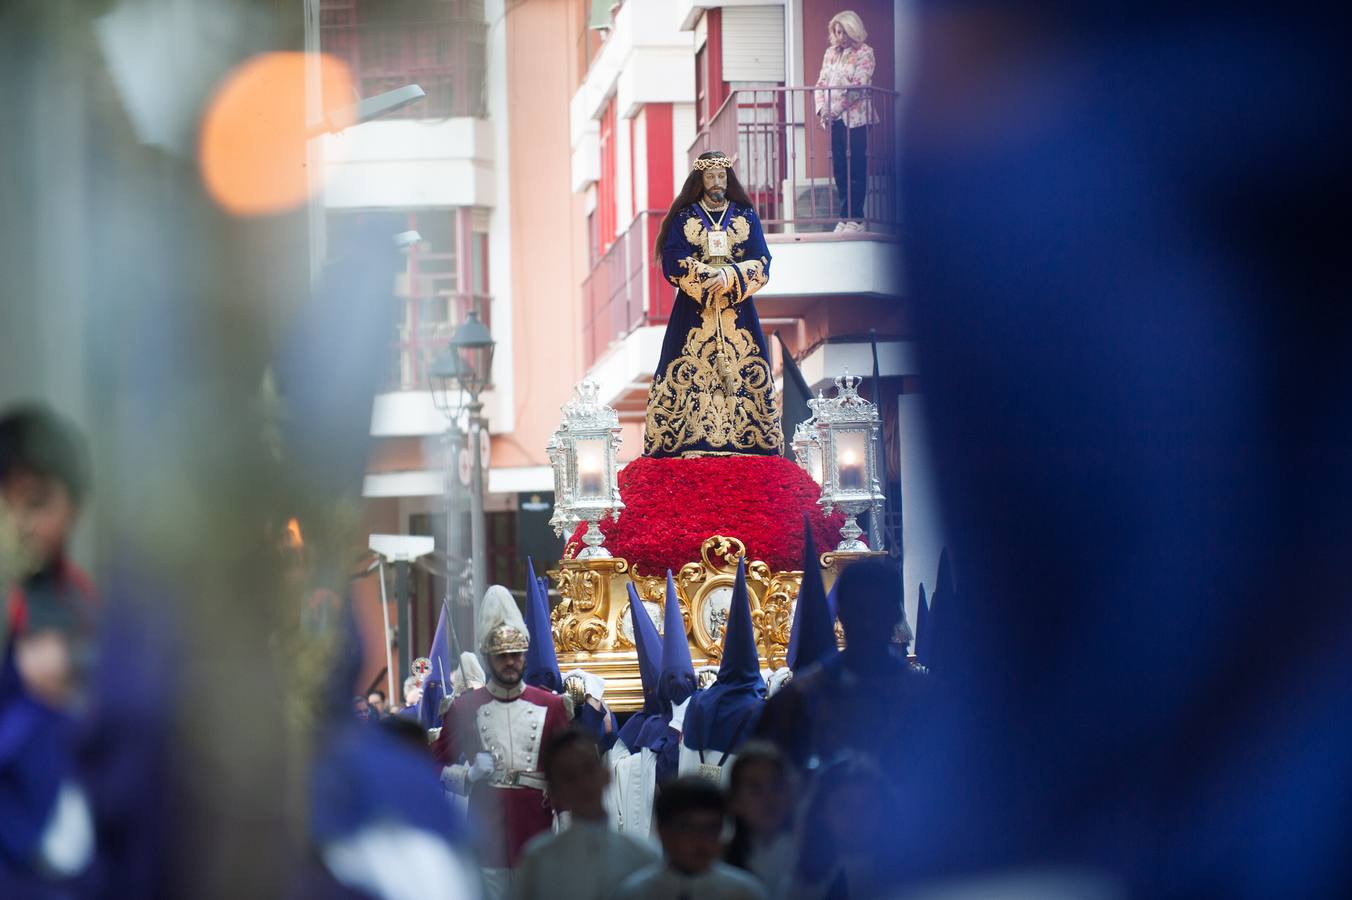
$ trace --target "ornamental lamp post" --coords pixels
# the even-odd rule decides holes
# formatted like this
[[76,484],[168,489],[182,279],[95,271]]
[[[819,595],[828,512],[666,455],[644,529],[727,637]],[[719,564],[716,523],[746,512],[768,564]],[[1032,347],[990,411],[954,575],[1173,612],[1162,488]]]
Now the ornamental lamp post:
[[445,535],[445,588],[443,600],[444,613],[451,620],[458,568],[455,553],[454,524],[456,519],[458,480],[456,469],[459,450],[460,420],[465,409],[467,397],[460,383],[464,368],[458,351],[448,350],[429,367],[426,374],[434,405],[447,418],[448,426],[445,434],[446,452],[446,467],[445,496],[446,512]]
[[823,463],[822,497],[819,501],[828,515],[837,507],[845,514],[846,520],[841,530],[842,539],[835,552],[866,552],[870,549],[860,538],[862,532],[855,519],[860,514],[871,509],[878,517],[885,499],[878,476],[878,462],[876,452],[880,422],[876,406],[857,394],[860,379],[847,373],[834,380],[838,394],[833,398],[815,401],[817,436]]
[[823,480],[823,466],[821,445],[817,429],[817,405],[825,399],[819,393],[818,398],[808,400],[808,405],[813,414],[806,420],[797,424],[791,444],[797,464],[812,477],[815,482],[821,485]]
[[[428,374],[432,382],[434,403],[455,423],[462,411],[467,412],[467,448],[472,464],[470,491],[471,507],[471,601],[477,626],[478,610],[486,585],[486,557],[481,436],[484,430],[481,395],[491,382],[491,365],[496,344],[487,328],[479,319],[477,310],[470,310],[450,341],[448,351]],[[475,647],[480,636],[475,634]]]
[[465,394],[460,380],[464,369],[459,353],[452,351],[447,351],[436,360],[427,370],[427,378],[435,407],[451,422],[452,430],[457,428],[459,419],[465,408]]
[[556,445],[551,453],[551,463],[554,467],[556,488],[560,493],[556,500],[556,527],[560,532],[570,522],[587,521],[588,528],[582,539],[586,545],[577,555],[577,559],[609,558],[611,554],[603,545],[604,538],[597,524],[608,514],[617,520],[624,505],[620,498],[617,482],[617,452],[621,444],[619,419],[615,410],[598,402],[599,385],[588,378],[575,387],[575,396],[563,408],[563,420],[556,434]]

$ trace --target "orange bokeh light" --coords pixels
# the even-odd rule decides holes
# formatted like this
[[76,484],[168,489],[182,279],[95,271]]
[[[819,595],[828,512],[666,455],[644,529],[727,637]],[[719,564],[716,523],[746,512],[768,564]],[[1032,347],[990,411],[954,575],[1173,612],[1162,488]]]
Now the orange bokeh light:
[[291,549],[302,549],[304,546],[304,541],[301,529],[300,524],[297,518],[291,517],[286,524],[287,537],[286,542],[287,547]]
[[355,103],[350,73],[346,65],[335,57],[291,52],[261,54],[241,64],[228,75],[210,101],[201,132],[199,159],[204,184],[215,201],[232,214],[243,216],[271,215],[297,207],[309,195],[310,179],[306,166],[306,145],[312,129],[306,118],[306,62],[316,63],[325,116],[335,130],[350,124],[338,118]]

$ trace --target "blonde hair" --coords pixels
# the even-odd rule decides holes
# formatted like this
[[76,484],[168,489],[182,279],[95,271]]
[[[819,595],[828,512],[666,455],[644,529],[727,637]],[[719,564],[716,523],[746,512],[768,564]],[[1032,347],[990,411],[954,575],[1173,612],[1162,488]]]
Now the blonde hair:
[[851,10],[844,10],[832,17],[828,24],[828,43],[831,39],[834,26],[839,24],[849,38],[857,44],[862,44],[866,41],[868,33],[859,15]]

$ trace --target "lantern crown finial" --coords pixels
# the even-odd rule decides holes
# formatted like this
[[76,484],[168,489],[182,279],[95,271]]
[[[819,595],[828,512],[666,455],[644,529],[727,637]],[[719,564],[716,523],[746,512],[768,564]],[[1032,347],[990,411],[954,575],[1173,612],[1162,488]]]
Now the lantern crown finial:
[[618,414],[614,409],[601,403],[599,397],[600,388],[598,383],[591,379],[585,379],[574,387],[574,396],[562,407],[563,417],[561,431],[577,431],[597,429],[619,429]]
[[851,375],[846,368],[842,375],[835,378],[834,381],[837,391],[837,395],[842,399],[848,399],[858,396],[857,389],[861,379],[857,376]]

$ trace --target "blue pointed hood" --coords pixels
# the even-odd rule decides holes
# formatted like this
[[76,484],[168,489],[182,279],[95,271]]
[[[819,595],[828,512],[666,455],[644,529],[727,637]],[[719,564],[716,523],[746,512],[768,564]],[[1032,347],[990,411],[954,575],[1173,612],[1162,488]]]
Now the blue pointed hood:
[[658,696],[658,686],[662,662],[661,653],[661,642],[647,609],[638,596],[633,584],[628,583],[631,622],[644,700],[643,708],[629,717],[620,731],[619,738],[632,750],[637,749],[639,732],[650,716],[661,716],[664,707]]
[[418,715],[420,722],[426,730],[441,725],[439,710],[441,701],[446,695],[450,677],[459,661],[452,643],[447,618],[447,605],[443,602],[431,645],[426,654],[431,664],[429,673],[423,685],[423,692]]
[[450,675],[458,664],[459,648],[455,646],[454,635],[449,633],[449,624],[447,620],[447,605],[443,602],[434,634],[426,655],[431,664],[428,678],[438,680],[443,686],[448,683]]
[[948,674],[947,669],[950,664],[952,630],[955,626],[952,618],[955,608],[954,600],[955,592],[950,562],[946,548],[941,552],[934,589],[931,595],[926,643],[926,666],[938,674]]
[[787,665],[794,672],[829,658],[839,652],[834,629],[834,616],[828,606],[819,563],[810,528],[805,514],[805,534],[802,582],[794,612],[791,634],[786,656]]
[[536,578],[532,560],[528,556],[527,561],[528,570],[527,593],[524,618],[531,639],[526,654],[524,677],[526,683],[554,693],[562,693],[563,685],[552,636],[547,597],[541,590],[540,581]]
[[916,621],[916,625],[914,633],[914,648],[917,661],[922,665],[928,665],[929,657],[929,643],[928,608],[925,585],[921,583],[919,587]]
[[427,764],[426,758],[384,723],[366,728],[352,724],[343,727],[322,746],[311,767],[309,831],[316,846],[351,836],[372,825],[395,823],[410,826],[455,846],[466,834],[461,816],[440,791],[437,770]]
[[723,637],[723,656],[715,684],[691,698],[684,725],[684,742],[689,749],[733,752],[749,737],[763,708],[766,690],[759,666],[745,577],[745,561],[740,559],[729,614]]
[[745,573],[745,558],[739,558],[737,573],[730,605],[728,620],[723,637],[723,651],[718,674],[718,683],[723,685],[752,684],[765,688],[760,670]]
[[669,569],[667,573],[664,618],[662,664],[658,691],[661,699],[672,704],[679,704],[688,698],[695,690],[695,676],[686,631],[672,574]]

